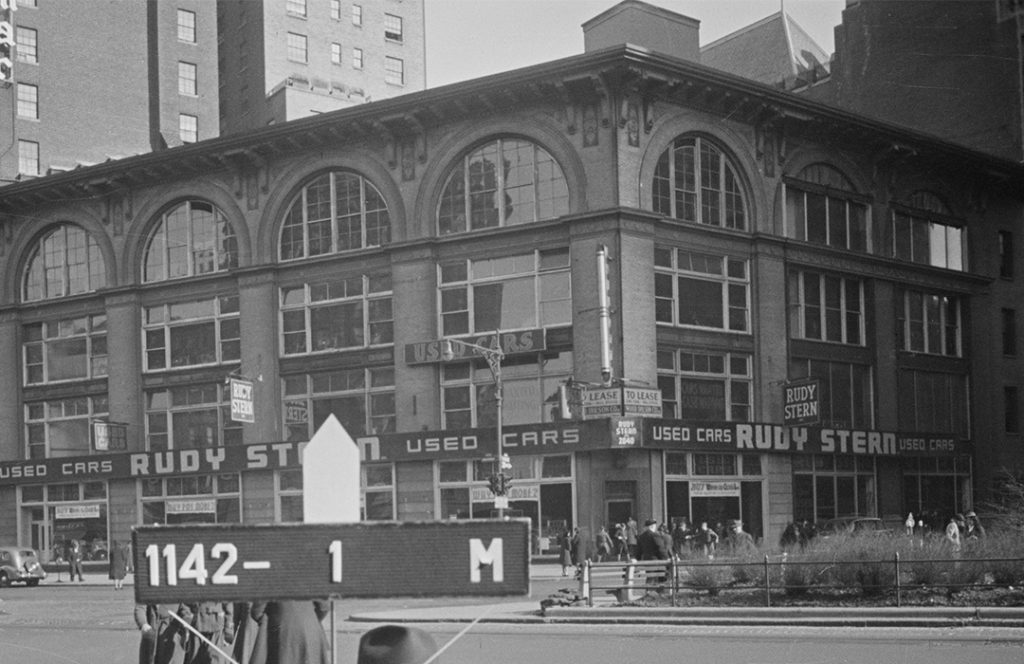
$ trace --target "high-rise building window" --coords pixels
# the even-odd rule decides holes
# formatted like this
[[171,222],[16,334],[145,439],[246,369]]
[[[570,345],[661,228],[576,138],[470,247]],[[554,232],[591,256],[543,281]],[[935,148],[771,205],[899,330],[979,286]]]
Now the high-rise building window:
[[334,64],[342,64],[342,45],[338,43],[331,43],[331,62]]
[[856,193],[852,184],[843,174],[830,166],[818,163],[806,167],[793,178],[785,178],[785,214],[786,236],[796,239],[853,251],[866,252],[870,250],[870,237],[868,215],[868,199]]
[[453,166],[442,191],[437,213],[438,231],[441,235],[523,224],[559,217],[568,213],[569,201],[567,184],[561,167],[545,149],[527,140],[509,137],[490,140],[462,156]]
[[399,85],[404,85],[404,63],[402,59],[386,56],[385,59],[385,80],[388,84]]
[[27,262],[23,278],[23,301],[34,301],[61,297],[94,291],[106,286],[105,260],[96,240],[80,227],[64,223],[42,237],[35,245]]
[[1013,254],[1014,250],[1013,239],[1013,235],[1011,231],[998,231],[999,253],[999,276],[1008,279],[1013,278],[1014,274],[1014,265]]
[[966,263],[966,231],[961,222],[951,218],[945,205],[934,195],[927,192],[917,192],[911,198],[909,206],[894,205],[892,221],[892,256],[905,261],[954,270],[964,271]]
[[402,17],[386,13],[384,17],[384,24],[385,38],[392,41],[403,42],[403,21]]
[[287,59],[294,62],[306,63],[308,60],[308,41],[306,36],[301,34],[289,32],[286,38]]
[[220,210],[206,201],[188,201],[178,205],[163,215],[150,234],[144,257],[142,278],[146,283],[199,275],[228,270],[238,266],[237,238],[230,224]]
[[192,43],[196,43],[196,15],[194,12],[182,9],[178,9],[177,14],[177,39],[183,42]]
[[961,331],[961,305],[960,298],[954,295],[943,295],[911,290],[906,290],[901,293],[897,302],[896,326],[897,348],[911,352],[960,357],[962,348]]
[[185,143],[195,143],[198,139],[198,120],[197,116],[186,114],[179,114],[179,137]]
[[1020,433],[1019,396],[1019,389],[1015,386],[1004,386],[1004,430],[1008,433]]
[[362,6],[359,4],[352,4],[352,24],[361,28],[363,20]]
[[304,17],[307,15],[307,5],[306,0],[286,0],[286,12],[293,15]]
[[19,118],[34,119],[39,119],[38,92],[38,87],[34,85],[23,83],[17,83],[17,114]]
[[746,230],[746,207],[737,169],[726,154],[711,142],[701,137],[683,137],[677,139],[659,158],[653,178],[653,206],[655,212],[677,219],[739,230]]
[[28,27],[18,26],[16,29],[15,44],[16,56],[17,61],[25,63],[34,64],[38,64],[38,38],[36,30]]
[[329,8],[330,14],[330,18],[334,20],[341,20],[341,0],[330,0],[330,4]]
[[657,323],[686,327],[700,327],[742,332],[750,332],[749,310],[750,282],[748,261],[743,258],[710,254],[659,246],[655,251],[655,314]]
[[390,218],[386,202],[376,187],[360,175],[350,172],[338,171],[321,175],[304,186],[294,199],[287,212],[281,230],[279,250],[281,260],[298,259],[368,247],[382,246],[390,243],[391,233]]
[[860,345],[864,344],[864,298],[862,281],[855,279],[809,271],[793,271],[789,279],[790,331],[792,336],[796,338]]
[[37,142],[18,139],[18,170],[19,174],[30,175],[39,175],[40,169],[39,145]]
[[178,66],[178,90],[179,94],[189,96],[197,96],[197,65],[193,63],[179,61]]
[[364,64],[363,57],[363,50],[360,48],[353,48],[352,55],[352,67],[355,69],[363,69]]
[[1013,356],[1017,355],[1017,343],[1016,320],[1015,309],[1007,308],[1001,309],[1002,325],[1002,347],[1004,355]]

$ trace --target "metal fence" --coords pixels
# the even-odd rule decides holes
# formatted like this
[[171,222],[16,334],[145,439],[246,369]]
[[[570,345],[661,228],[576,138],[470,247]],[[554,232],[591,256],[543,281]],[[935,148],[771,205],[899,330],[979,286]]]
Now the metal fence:
[[699,594],[717,595],[723,592],[757,591],[765,606],[771,607],[773,597],[801,595],[813,591],[824,591],[887,598],[899,608],[910,590],[923,590],[952,592],[980,588],[1009,588],[1019,585],[1024,577],[1024,558],[936,559],[906,559],[895,553],[892,558],[879,560],[802,559],[784,554],[765,554],[763,558],[610,562],[584,562],[579,571],[579,593],[589,607],[594,605],[595,593],[623,604],[636,601],[651,593],[663,598],[667,595],[672,606],[678,606],[681,596]]

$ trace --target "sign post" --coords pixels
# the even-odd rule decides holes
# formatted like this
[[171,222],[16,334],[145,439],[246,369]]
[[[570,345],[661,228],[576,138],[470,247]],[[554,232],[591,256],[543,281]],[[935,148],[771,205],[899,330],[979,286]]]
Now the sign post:
[[[530,522],[525,519],[436,522],[366,522],[346,524],[225,525],[140,526],[132,533],[135,550],[135,596],[137,603],[319,599],[337,597],[476,596],[512,596],[529,594],[529,556]],[[411,560],[407,552],[413,549],[429,554]]]

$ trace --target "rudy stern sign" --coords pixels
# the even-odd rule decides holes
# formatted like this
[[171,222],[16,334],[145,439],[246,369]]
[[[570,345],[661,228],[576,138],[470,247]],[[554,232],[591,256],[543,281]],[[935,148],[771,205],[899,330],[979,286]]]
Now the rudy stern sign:
[[783,387],[784,405],[784,424],[789,425],[809,425],[818,424],[820,420],[820,380],[814,379],[789,382]]

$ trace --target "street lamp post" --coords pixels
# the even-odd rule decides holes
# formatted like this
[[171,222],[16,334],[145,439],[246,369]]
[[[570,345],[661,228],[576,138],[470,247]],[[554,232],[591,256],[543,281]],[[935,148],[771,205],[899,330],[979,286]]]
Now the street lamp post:
[[[501,363],[505,354],[498,348],[490,348],[476,344],[455,339],[444,339],[442,347],[442,357],[446,362],[455,358],[455,346],[471,350],[475,354],[485,359],[491,372],[495,390],[497,447],[496,454],[497,471],[489,479],[491,489],[496,498],[495,505],[499,518],[504,518],[505,506],[507,502],[507,491],[508,483],[505,478],[503,468],[503,389],[501,369]],[[496,343],[500,344],[500,335],[495,331]]]

